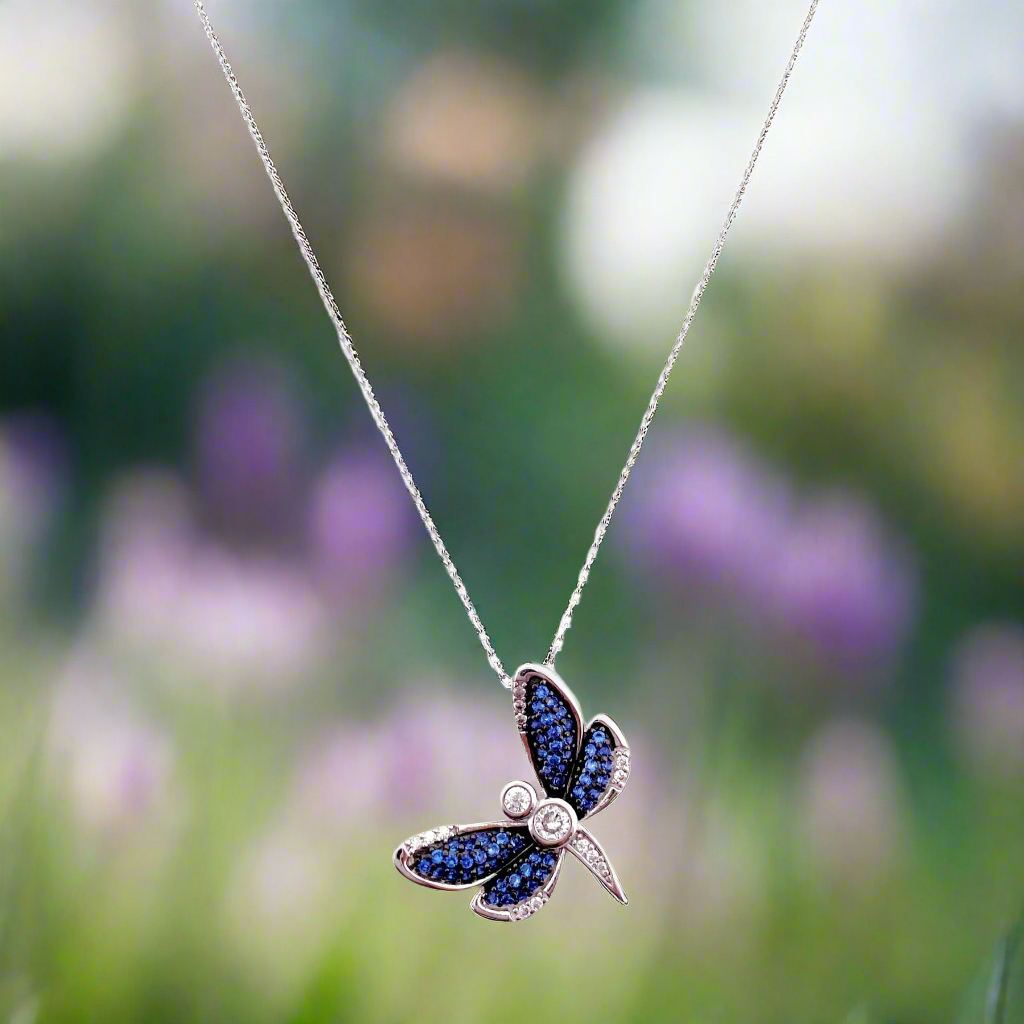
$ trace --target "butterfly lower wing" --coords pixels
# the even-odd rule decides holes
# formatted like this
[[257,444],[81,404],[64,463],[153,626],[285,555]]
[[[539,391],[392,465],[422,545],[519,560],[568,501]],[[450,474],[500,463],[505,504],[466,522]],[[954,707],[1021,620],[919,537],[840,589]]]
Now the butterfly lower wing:
[[515,860],[500,870],[473,898],[470,909],[489,920],[502,921],[518,921],[537,913],[550,898],[558,878],[564,858],[564,849],[552,850],[531,846]]
[[612,896],[624,905],[629,904],[612,865],[596,838],[585,828],[580,825],[566,847],[595,877]]
[[606,808],[623,789],[629,776],[631,755],[629,747],[622,732],[609,716],[601,714],[594,718],[583,733],[579,755],[573,765],[565,798],[572,806],[581,820]]
[[506,821],[443,826],[412,837],[404,842],[395,850],[394,861],[399,873],[414,882],[435,889],[454,891],[468,888],[487,882],[513,861],[521,857],[532,843],[527,827]]
[[569,787],[571,769],[579,753],[583,726],[580,704],[552,667],[527,663],[517,671],[512,687],[514,708],[519,731],[542,788],[550,797],[564,797]]

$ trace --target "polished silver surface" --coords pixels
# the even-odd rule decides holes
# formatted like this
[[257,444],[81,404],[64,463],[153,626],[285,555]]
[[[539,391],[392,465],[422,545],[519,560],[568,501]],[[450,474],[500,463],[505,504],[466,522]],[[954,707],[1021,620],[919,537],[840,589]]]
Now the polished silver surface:
[[[202,0],[193,3],[268,175],[277,198],[338,336],[339,343],[376,425],[386,443],[403,482],[475,630],[489,664],[505,688],[513,686],[435,524],[365,372],[337,304],[269,152],[253,114],[210,21]],[[611,497],[595,531],[594,537],[544,662],[551,667],[561,649],[609,525],[648,432],[699,305],[723,249],[725,241],[746,191],[757,161],[818,6],[818,0],[812,0],[751,155],[704,270],[692,294],[687,313],[660,374]]]

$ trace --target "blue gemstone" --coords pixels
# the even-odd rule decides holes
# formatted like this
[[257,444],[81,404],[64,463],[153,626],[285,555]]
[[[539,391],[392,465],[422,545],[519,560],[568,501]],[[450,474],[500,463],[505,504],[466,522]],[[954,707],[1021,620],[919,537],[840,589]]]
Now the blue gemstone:
[[528,861],[527,863],[522,864],[519,871],[523,878],[530,878],[533,873],[533,867]]
[[586,771],[593,774],[599,770],[600,766],[599,761],[593,758],[588,758],[586,761],[584,766]]
[[541,684],[536,687],[533,694],[537,697],[545,697],[549,695],[550,691],[546,685]]
[[446,867],[443,873],[444,879],[449,882],[454,882],[457,878],[457,870],[452,867]]
[[542,855],[542,860],[544,865],[548,867],[552,867],[555,862],[555,855],[549,852]]
[[548,756],[545,762],[546,767],[551,770],[556,770],[562,765],[562,758],[555,756]]
[[473,867],[474,863],[473,857],[467,853],[462,855],[459,862],[461,867],[465,870],[469,870]]
[[436,849],[432,851],[430,856],[431,860],[434,864],[441,864],[444,858],[444,855],[441,849]]
[[498,832],[495,838],[495,843],[499,846],[503,846],[509,843],[509,837],[508,833],[504,832]]
[[506,906],[513,905],[517,902],[517,898],[511,893],[505,892],[502,897],[501,904]]
[[545,702],[540,700],[534,700],[531,705],[531,709],[534,714],[542,714],[547,710]]
[[539,851],[534,851],[528,855],[527,859],[530,863],[535,864],[540,863],[541,859],[541,855]]
[[473,858],[477,865],[484,865],[487,859],[487,855],[485,851],[481,849],[477,849],[473,855]]
[[503,877],[497,879],[495,883],[495,889],[499,891],[504,891],[507,886],[507,880]]
[[588,792],[588,796],[592,801],[597,802],[602,795],[602,790],[598,788],[591,788]]
[[591,739],[592,743],[599,745],[606,744],[608,738],[606,733],[601,730],[597,730],[592,734]]
[[551,725],[554,723],[555,719],[554,715],[550,712],[546,712],[540,716],[540,723],[543,728]]
[[518,834],[514,834],[511,839],[511,848],[515,851],[517,851],[525,845],[524,839]]
[[422,873],[428,873],[432,867],[432,863],[429,858],[423,857],[416,865],[418,871]]
[[522,883],[522,876],[518,873],[514,873],[509,876],[508,882],[510,889],[518,889]]
[[588,758],[594,756],[597,752],[597,748],[594,743],[588,742],[584,748],[584,752]]
[[592,777],[584,771],[578,778],[578,785],[585,787],[589,786],[592,781]]
[[564,786],[565,782],[565,777],[561,775],[556,775],[551,780],[551,785],[553,789],[559,789]]
[[500,851],[499,847],[495,843],[491,843],[487,848],[486,853],[489,858],[495,858],[499,855]]
[[559,753],[563,752],[564,744],[562,740],[556,738],[549,740],[548,749],[555,753]]
[[497,905],[499,902],[501,897],[499,893],[495,891],[490,891],[486,896],[486,902],[491,905]]
[[550,727],[547,731],[547,738],[549,741],[561,738],[565,731],[563,727],[557,724]]
[[547,758],[548,754],[548,750],[546,746],[542,745],[537,748],[537,753],[538,759],[543,760]]
[[599,786],[603,789],[608,784],[610,777],[607,773],[601,773],[595,776],[595,784]]

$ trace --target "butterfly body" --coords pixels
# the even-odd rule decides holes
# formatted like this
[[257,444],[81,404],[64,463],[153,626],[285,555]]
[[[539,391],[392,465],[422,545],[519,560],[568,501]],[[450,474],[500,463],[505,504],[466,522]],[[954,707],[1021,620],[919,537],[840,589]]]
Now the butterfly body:
[[585,726],[578,700],[550,666],[526,664],[517,671],[512,688],[514,713],[524,746],[538,777],[539,789],[524,781],[510,782],[502,792],[502,806],[508,820],[465,825],[449,825],[409,838],[395,850],[394,861],[400,873],[416,883],[446,891],[481,886],[471,902],[473,911],[489,920],[516,921],[534,915],[551,897],[567,851],[585,865],[608,892],[625,905],[627,901],[610,862],[594,836],[580,822],[610,805],[624,786],[630,771],[630,750],[621,731],[608,716],[598,715]]

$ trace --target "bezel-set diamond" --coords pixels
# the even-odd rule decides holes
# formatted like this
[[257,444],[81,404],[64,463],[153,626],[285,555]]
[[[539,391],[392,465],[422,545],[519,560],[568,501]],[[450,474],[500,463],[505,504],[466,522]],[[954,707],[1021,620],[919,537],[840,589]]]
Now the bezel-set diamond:
[[530,833],[539,844],[546,847],[559,847],[570,839],[577,825],[576,814],[572,807],[565,801],[556,798],[543,801],[538,805],[529,822]]
[[395,865],[404,876],[423,886],[450,891],[480,886],[470,904],[474,912],[489,920],[515,922],[534,916],[549,901],[568,852],[589,870],[607,892],[624,905],[627,901],[608,856],[582,821],[607,807],[623,789],[630,772],[630,750],[620,729],[607,715],[598,715],[585,725],[577,698],[549,665],[526,664],[517,671],[512,688],[513,708],[521,739],[538,778],[538,786],[519,780],[508,783],[501,792],[501,804],[507,820],[466,825],[446,825],[409,838],[395,852]]
[[517,781],[508,784],[503,790],[501,796],[502,807],[507,816],[515,821],[529,817],[537,805],[538,796],[535,789],[528,783]]

